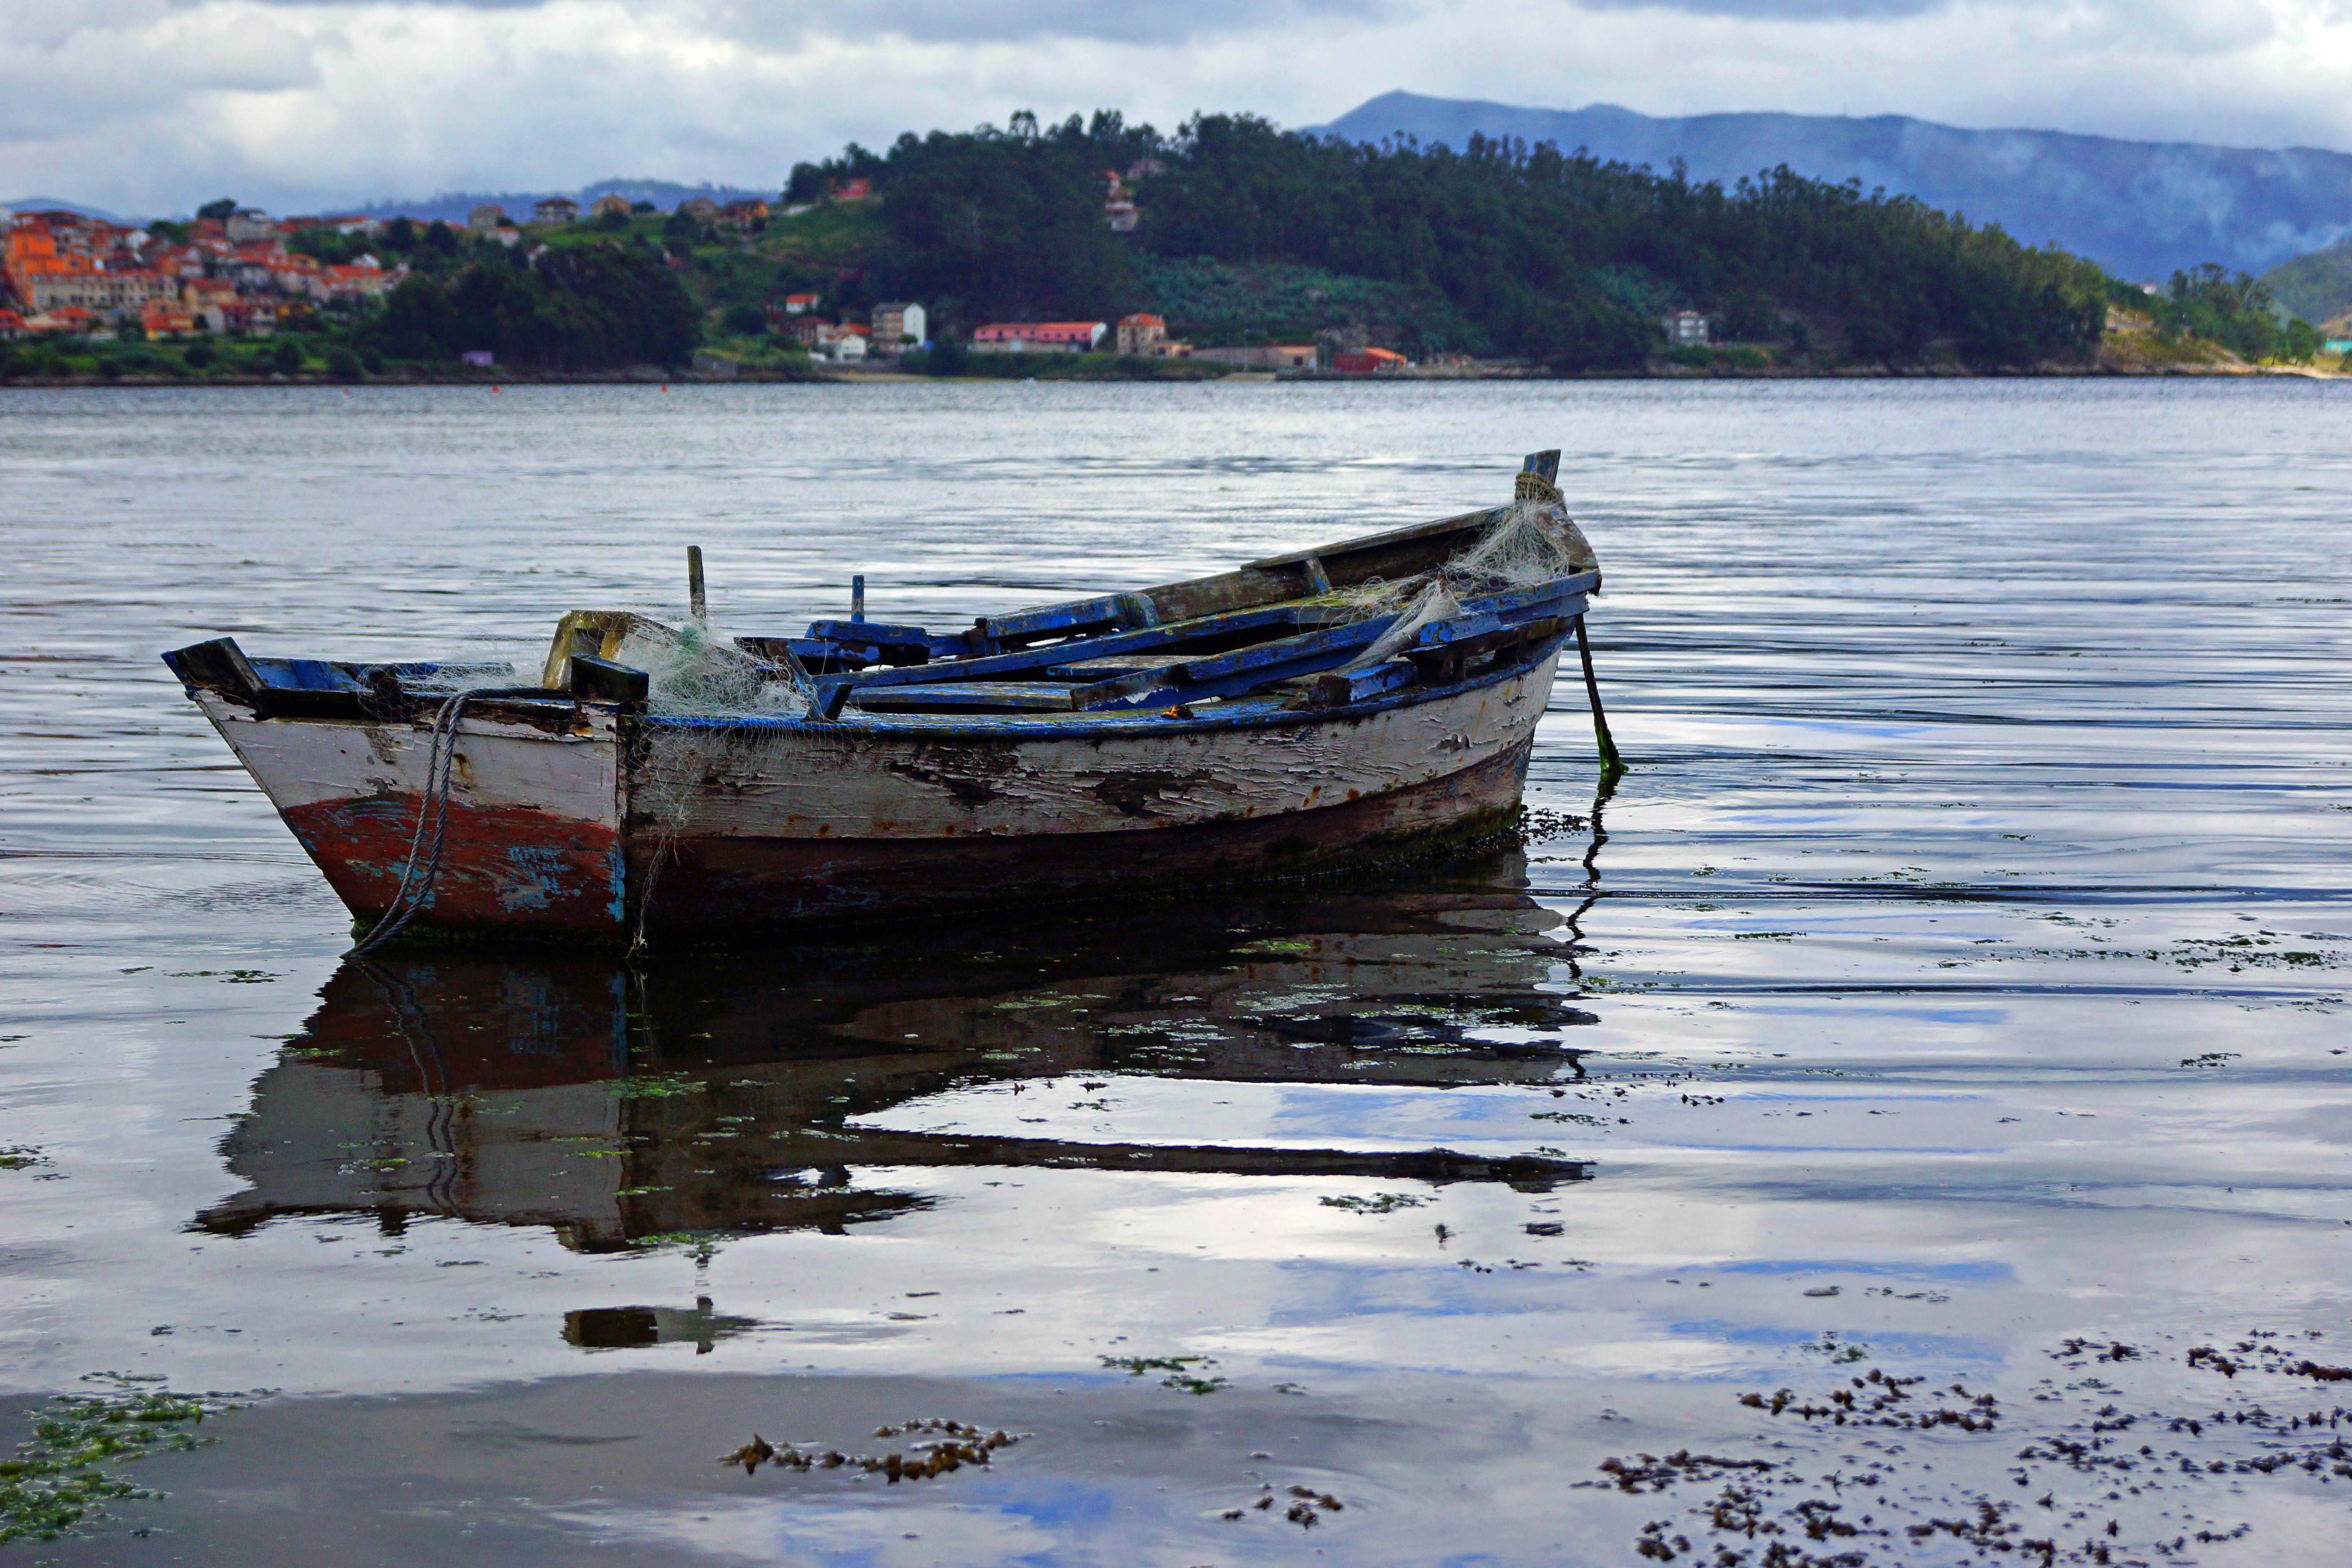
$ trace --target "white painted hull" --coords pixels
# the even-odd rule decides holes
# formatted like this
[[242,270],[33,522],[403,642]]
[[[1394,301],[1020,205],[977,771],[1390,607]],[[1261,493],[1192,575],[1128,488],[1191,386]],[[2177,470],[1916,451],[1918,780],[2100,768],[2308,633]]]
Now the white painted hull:
[[[837,721],[686,727],[614,718],[590,706],[572,731],[468,716],[458,725],[444,858],[422,914],[432,924],[615,939],[635,926],[681,934],[724,934],[794,922],[1060,900],[1298,871],[1368,854],[1403,854],[1494,822],[1517,805],[1528,748],[1552,685],[1556,654],[1504,677],[1353,710],[1263,712],[1245,720],[1173,724],[1159,715],[1074,716],[1023,721],[853,713]],[[429,724],[255,715],[205,691],[197,700],[356,915],[376,916],[393,901],[425,786]]]

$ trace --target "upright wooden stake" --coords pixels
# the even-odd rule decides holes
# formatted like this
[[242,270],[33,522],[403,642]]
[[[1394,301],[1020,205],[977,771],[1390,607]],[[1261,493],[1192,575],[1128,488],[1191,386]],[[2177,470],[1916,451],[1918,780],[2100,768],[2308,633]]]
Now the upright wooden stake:
[[1608,726],[1598,686],[1583,615],[1575,617],[1575,629],[1595,731],[1597,749],[1605,782],[1625,772],[1625,764],[1614,742]]
[[865,618],[865,576],[861,574],[853,575],[852,591],[851,617],[852,622],[862,622]]
[[688,552],[690,611],[692,616],[698,624],[707,621],[707,600],[702,551],[698,545],[688,545]]

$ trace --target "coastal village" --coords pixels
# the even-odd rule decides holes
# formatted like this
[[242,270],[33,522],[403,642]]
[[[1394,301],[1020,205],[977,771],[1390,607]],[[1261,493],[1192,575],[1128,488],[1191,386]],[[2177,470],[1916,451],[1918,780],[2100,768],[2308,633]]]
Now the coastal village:
[[[438,205],[438,216],[394,209],[283,216],[224,198],[184,220],[119,221],[65,206],[0,212],[0,380],[456,379],[589,375],[598,379],[842,380],[910,374],[1146,379],[1407,379],[1544,375],[1560,364],[1496,353],[1443,292],[1303,267],[1130,253],[1132,309],[1095,318],[976,319],[971,300],[883,297],[904,254],[875,178],[840,174],[802,189],[804,200],[695,193],[663,210],[616,190]],[[1626,367],[1644,374],[1885,374],[1885,365],[1850,360],[1835,312],[1699,310],[1619,268],[1612,287],[1626,287]],[[2096,374],[2333,374],[2352,342],[2303,330],[2311,342],[2271,365],[2268,330],[2234,344],[2143,284],[2111,298],[2095,353],[2054,369]],[[500,334],[512,310],[454,309],[458,276],[478,271],[541,281],[596,249],[661,279],[676,314],[622,350],[615,324],[647,320],[643,289],[616,285],[593,355],[549,349],[546,331]],[[1142,223],[1135,188],[1167,167],[1148,157],[1088,176],[1101,233],[1129,240]],[[1948,347],[1938,370],[1966,370]]]
[[[508,248],[529,265],[566,239],[617,230],[649,216],[703,237],[751,250],[754,236],[821,205],[689,196],[667,215],[612,192],[583,204],[561,195],[537,199],[526,214],[487,203],[473,206],[462,223],[352,213],[283,216],[226,202],[213,203],[189,221],[117,222],[68,208],[0,212],[0,342],[227,344],[361,326],[410,275],[418,237]],[[1186,363],[1207,374],[1386,376],[1417,369],[1408,354],[1342,331],[1293,342],[1195,343],[1173,334],[1162,316],[1139,310],[1115,320],[992,321],[974,325],[955,347],[978,356],[1107,356],[1132,362]],[[758,324],[717,310],[686,372],[704,379],[732,379],[759,373],[760,352],[745,353],[744,337],[837,373],[887,373],[937,346],[924,302],[901,299],[847,308],[818,289],[780,288],[761,306]],[[1139,221],[1129,171],[1105,171],[1104,225],[1129,233]],[[874,204],[871,180],[836,181],[821,200],[829,208]],[[457,368],[474,373],[499,369],[497,353],[486,345],[459,353]],[[1705,342],[1706,320],[1687,312],[1689,321],[1663,323],[1670,342]],[[292,374],[306,365],[297,348],[250,363]],[[1464,368],[1450,362],[1428,367],[1441,374]]]

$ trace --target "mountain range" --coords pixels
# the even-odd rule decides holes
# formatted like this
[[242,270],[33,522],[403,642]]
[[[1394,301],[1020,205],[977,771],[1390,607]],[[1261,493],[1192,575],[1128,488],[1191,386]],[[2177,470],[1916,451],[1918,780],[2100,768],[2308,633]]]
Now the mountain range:
[[2206,261],[2256,273],[2352,236],[2352,154],[2319,149],[2254,150],[2190,142],[2149,142],[2047,131],[1966,129],[1896,115],[1855,118],[1758,112],[1657,118],[1605,103],[1561,110],[1427,97],[1399,91],[1378,96],[1317,131],[1366,142],[1401,135],[1460,150],[1474,132],[1585,150],[1601,159],[1664,169],[1679,158],[1694,180],[1731,182],[1784,163],[1800,174],[1908,195],[2035,244],[2053,242],[2133,280],[2158,281]]
[[374,217],[404,216],[421,221],[439,219],[461,225],[473,206],[485,204],[503,206],[511,216],[528,219],[533,203],[555,195],[565,195],[585,206],[602,195],[614,193],[633,202],[646,201],[666,213],[690,197],[702,196],[719,203],[756,197],[775,200],[778,189],[759,190],[705,183],[692,185],[662,180],[614,178],[592,182],[575,191],[486,192],[444,192],[424,199],[383,201],[342,210]]
[[[352,214],[385,218],[403,216],[427,222],[436,218],[462,225],[473,206],[488,204],[505,207],[511,215],[527,219],[535,202],[554,195],[569,196],[584,206],[604,194],[618,194],[634,202],[646,200],[666,212],[689,197],[703,196],[720,203],[754,197],[773,198],[777,193],[708,183],[691,185],[661,180],[612,178],[591,183],[574,191],[442,192],[427,198],[383,200],[361,205],[322,205],[309,210],[320,213]],[[0,208],[11,211],[69,210],[110,222],[136,221],[88,205],[44,195],[0,200]]]

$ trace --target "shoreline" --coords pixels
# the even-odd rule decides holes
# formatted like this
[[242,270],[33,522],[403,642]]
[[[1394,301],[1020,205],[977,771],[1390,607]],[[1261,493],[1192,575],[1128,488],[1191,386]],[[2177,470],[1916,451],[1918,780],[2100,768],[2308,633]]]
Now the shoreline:
[[1038,381],[1064,384],[1189,386],[1223,383],[1368,385],[1513,382],[1726,382],[2165,379],[2244,380],[2284,377],[2322,381],[2352,379],[2352,370],[2334,371],[2315,365],[2200,363],[2048,365],[1979,370],[1953,366],[1697,369],[1678,367],[1568,372],[1518,371],[1356,375],[1325,372],[1255,373],[1242,370],[1224,376],[1174,378],[1082,374],[1019,377],[853,372],[811,374],[714,374],[692,371],[659,376],[637,371],[589,374],[521,373],[496,379],[478,375],[387,374],[350,379],[323,374],[194,377],[163,374],[105,376],[12,376],[0,381],[0,390],[285,388],[311,387],[373,388],[448,386],[499,391],[508,387],[600,385],[668,386],[919,384],[1018,384]]

